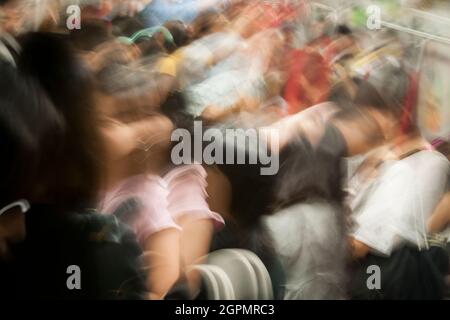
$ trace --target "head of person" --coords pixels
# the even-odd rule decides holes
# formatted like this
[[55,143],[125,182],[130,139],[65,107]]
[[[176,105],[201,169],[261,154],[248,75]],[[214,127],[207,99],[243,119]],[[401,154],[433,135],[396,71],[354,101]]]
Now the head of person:
[[333,156],[328,153],[325,156],[319,151],[314,148],[307,138],[299,136],[291,140],[280,152],[280,169],[276,177],[276,181],[273,188],[273,207],[277,209],[281,209],[296,203],[311,201],[324,201],[334,204],[339,204],[342,199],[341,184],[341,176],[339,168],[339,160],[337,154]]
[[[363,79],[357,78],[353,79],[353,88],[349,94],[351,98],[347,100],[347,108],[336,114],[334,118],[334,122],[341,126],[342,131],[348,131],[347,135],[347,145],[349,154],[352,155],[363,153],[379,145],[391,142],[401,136],[405,133],[402,128],[402,121],[405,111],[405,99],[407,95],[409,86],[409,77],[407,72],[403,66],[396,61],[392,62],[388,62],[380,68],[375,70]],[[411,124],[409,127],[408,135],[414,135],[418,132],[415,125]],[[341,105],[346,104],[345,97],[343,94],[334,96],[341,100]],[[346,124],[347,128],[343,128]]]
[[[95,74],[95,109],[102,121],[101,129],[101,138],[105,147],[105,159],[106,187],[111,186],[112,180],[116,179],[113,173],[127,168],[127,172],[131,171],[135,174],[151,170],[156,170],[166,166],[170,154],[169,149],[171,145],[170,136],[173,130],[173,118],[164,115],[164,108],[160,106],[161,100],[158,79],[146,65],[119,63],[112,61],[101,70]],[[174,102],[171,98],[170,108],[177,107]]]
[[19,6],[18,7],[19,1],[17,0],[0,0],[0,30],[5,31],[12,34],[16,34],[21,28],[22,20],[21,21]]
[[[264,174],[269,165],[273,166],[277,159],[275,154],[265,150],[271,158],[270,164],[263,164],[260,157],[263,152],[258,140],[263,138],[252,134],[253,128],[239,119],[233,119],[219,124],[215,124],[210,127],[216,130],[220,130],[222,134],[222,138],[217,141],[223,150],[223,161],[217,163],[218,168],[226,178],[231,188],[231,201],[229,206],[231,215],[236,222],[245,228],[250,228],[254,225],[257,225],[261,217],[269,213],[270,215],[273,196],[273,188],[276,177],[276,171],[269,174]],[[204,147],[206,148],[209,143],[205,142]]]
[[[365,106],[370,106],[372,110],[376,110],[380,113],[384,114],[385,121],[379,123],[387,140],[390,140],[397,135],[402,134],[401,127],[402,118],[405,114],[405,103],[408,96],[411,83],[411,79],[405,66],[398,59],[387,56],[381,66],[375,69],[366,77],[366,81],[374,87],[379,96],[371,98],[372,102],[365,99],[364,92],[359,92],[355,99],[356,105]],[[417,127],[411,122],[408,134],[409,133],[413,134],[417,133]]]
[[139,48],[143,56],[150,56],[163,53],[167,54],[171,54],[180,48],[188,44],[191,40],[191,31],[182,21],[176,20],[171,20],[166,22],[161,26],[144,29],[139,31],[133,35],[133,41]]
[[39,197],[40,191],[46,183],[46,179],[40,175],[46,166],[44,157],[53,158],[61,147],[62,137],[65,131],[65,125],[63,119],[37,81],[28,75],[21,72],[8,63],[0,60],[0,68],[2,75],[0,82],[0,146],[2,156],[0,162],[1,178],[0,191],[0,208],[9,203],[21,199],[27,199],[31,201]]

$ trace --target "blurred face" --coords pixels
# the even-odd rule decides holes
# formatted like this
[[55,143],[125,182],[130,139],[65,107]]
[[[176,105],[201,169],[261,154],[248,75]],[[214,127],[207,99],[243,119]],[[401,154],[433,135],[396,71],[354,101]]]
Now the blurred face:
[[8,3],[2,7],[0,7],[0,27],[7,32],[12,34],[16,34],[19,30],[22,23],[20,16],[20,11],[16,0]]

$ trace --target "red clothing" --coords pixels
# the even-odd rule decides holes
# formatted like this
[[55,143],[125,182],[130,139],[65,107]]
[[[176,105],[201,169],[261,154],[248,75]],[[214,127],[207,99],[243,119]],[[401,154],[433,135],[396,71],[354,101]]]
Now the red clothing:
[[273,4],[264,2],[262,3],[256,3],[250,8],[254,12],[259,12],[258,17],[255,22],[257,26],[258,30],[264,30],[270,28],[275,28],[281,25],[286,22],[291,22],[296,19],[301,12],[298,8],[291,5],[283,4]]
[[316,52],[307,49],[305,50],[293,50],[290,56],[290,63],[291,67],[285,87],[283,96],[288,104],[288,114],[294,114],[311,106],[326,101],[330,87],[330,69],[324,58]]

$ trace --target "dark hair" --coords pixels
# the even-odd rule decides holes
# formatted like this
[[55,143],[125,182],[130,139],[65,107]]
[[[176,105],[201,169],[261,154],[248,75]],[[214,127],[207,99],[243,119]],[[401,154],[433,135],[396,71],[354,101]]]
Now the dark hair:
[[96,116],[94,112],[92,99],[93,89],[91,75],[75,54],[64,37],[60,35],[41,33],[32,33],[21,39],[22,51],[18,65],[20,70],[37,80],[45,91],[59,113],[63,116],[67,128],[63,137],[64,143],[60,151],[53,157],[46,160],[48,171],[43,172],[48,179],[49,189],[48,196],[55,203],[64,207],[85,207],[93,204],[96,200],[100,180],[100,161],[104,158],[100,142]]
[[171,52],[178,48],[182,47],[186,45],[190,42],[191,38],[187,28],[183,22],[179,20],[171,20],[164,23],[163,26],[168,29],[172,36],[176,47],[171,50],[168,51]]
[[[229,152],[234,151],[234,160],[232,164],[218,164],[218,168],[229,179],[232,194],[231,199],[231,212],[240,225],[244,227],[248,227],[254,224],[264,215],[270,214],[273,201],[273,189],[276,178],[274,175],[261,175],[261,170],[263,166],[258,160],[256,164],[250,163],[250,154],[259,152],[255,149],[251,148],[245,148],[245,159],[244,164],[237,164],[237,156],[238,152],[243,152],[242,148],[250,145],[257,146],[257,141],[251,141],[245,146],[239,146],[230,139],[226,132],[227,128],[220,128],[226,137],[223,142],[223,156]],[[233,125],[232,128],[247,130],[247,128]]]
[[0,61],[0,110],[0,162],[1,177],[0,186],[0,205],[23,198],[30,200],[34,198],[37,186],[42,188],[47,181],[38,181],[47,167],[46,158],[52,158],[60,151],[63,144],[62,138],[65,129],[63,120],[44,93],[42,89],[35,80],[21,73],[10,64]]
[[[272,213],[274,189],[276,178],[274,175],[261,175],[261,171],[262,166],[260,163],[254,164],[249,163],[250,152],[256,152],[256,150],[246,150],[245,159],[245,164],[236,164],[236,152],[240,146],[232,144],[235,157],[234,164],[218,164],[217,167],[226,177],[230,183],[231,187],[231,198],[230,211],[232,219],[227,220],[225,228],[220,232],[214,235],[214,239],[212,243],[212,250],[216,250],[224,248],[243,248],[251,251],[258,255],[265,265],[270,271],[274,266],[274,258],[276,255],[273,243],[273,240],[262,219],[264,216]],[[225,139],[223,147],[223,154],[226,155],[229,140]]]
[[345,24],[342,24],[338,25],[336,30],[337,34],[344,35],[351,35],[352,33],[351,29],[346,25]]
[[163,53],[168,53],[173,52],[176,48],[174,44],[169,43],[164,37],[162,33],[158,32],[153,35],[153,36],[149,38],[147,37],[143,37],[135,41],[135,43],[139,48],[141,52],[143,57],[148,57]]
[[313,148],[306,138],[300,136],[291,140],[291,142],[282,149],[279,155],[280,159],[280,166],[273,189],[274,194],[273,199],[274,202],[273,207],[277,209],[281,209],[296,203],[312,200],[322,200],[338,204],[342,201],[340,161],[339,154],[334,154],[323,150],[319,148]]
[[377,90],[369,82],[359,79],[354,79],[354,81],[357,85],[357,89],[356,94],[354,98],[354,102],[357,106],[362,107],[372,107],[380,111],[392,113],[397,113],[395,109],[392,109],[393,106],[388,104],[387,100],[385,100]]
[[75,29],[69,32],[69,36],[72,43],[75,48],[79,50],[87,51],[91,51],[99,45],[112,39],[112,35],[106,22],[101,20],[92,19],[84,21],[81,29]]
[[[250,164],[250,152],[258,152],[246,147],[245,154],[246,159],[245,164],[222,164],[217,167],[227,176],[232,188],[232,196],[231,211],[237,220],[242,225],[252,224],[264,215],[272,214],[275,210],[292,204],[310,199],[320,199],[336,203],[340,203],[342,199],[341,185],[340,152],[330,152],[319,146],[314,148],[306,138],[299,136],[294,139],[279,152],[279,171],[274,175],[261,175],[262,164]],[[224,154],[226,154],[228,139],[224,143]],[[243,146],[234,146],[235,151]],[[330,143],[329,139],[323,143]]]
[[367,111],[367,108],[373,108],[384,113],[393,114],[393,110],[391,108],[370,83],[360,79],[352,79],[352,84],[356,92],[353,98],[351,93],[348,91],[346,86],[342,83],[334,87],[330,94],[329,100],[337,104],[339,109],[332,117],[333,120],[355,123],[357,123],[360,130],[364,131],[367,138],[366,144],[375,144],[384,139],[379,125]]
[[145,28],[145,26],[143,22],[137,17],[124,17],[120,16],[115,18],[112,21],[113,29],[112,27],[112,32],[114,36],[119,37],[121,36],[130,37],[137,32]]
[[386,57],[380,66],[374,70],[363,79],[359,78],[354,78],[353,80],[357,87],[355,102],[358,106],[370,106],[380,111],[389,113],[399,119],[403,115],[404,111],[405,102],[410,82],[409,76],[403,65],[398,61],[393,58],[391,59]]
[[161,104],[160,109],[163,114],[170,118],[177,128],[184,128],[190,130],[193,128],[194,117],[188,113],[186,99],[182,92],[178,91],[171,91],[166,100]]
[[[359,120],[365,127],[371,122],[377,126],[373,120],[367,121],[369,117],[367,113],[367,108],[372,108],[386,115],[390,115],[394,118],[401,124],[405,115],[407,101],[406,98],[409,93],[407,92],[408,78],[407,74],[396,73],[397,75],[393,74],[394,80],[393,86],[401,92],[383,89],[385,85],[378,85],[384,92],[379,89],[368,80],[357,77],[351,79],[350,84],[353,88],[353,94],[348,91],[346,86],[342,83],[335,86],[331,91],[328,100],[334,102],[342,109],[332,117],[338,120],[348,120],[352,121]],[[408,134],[414,134],[417,130],[417,126],[410,120],[408,128]],[[378,84],[381,80],[379,76],[374,82]],[[372,136],[374,140],[381,138],[381,136]],[[379,127],[375,130],[380,131]],[[401,83],[396,83],[396,80]]]
[[345,82],[339,82],[331,88],[328,94],[327,100],[336,104],[341,110],[353,108],[355,107],[353,99],[353,98],[350,91],[349,93],[349,88],[343,83]]

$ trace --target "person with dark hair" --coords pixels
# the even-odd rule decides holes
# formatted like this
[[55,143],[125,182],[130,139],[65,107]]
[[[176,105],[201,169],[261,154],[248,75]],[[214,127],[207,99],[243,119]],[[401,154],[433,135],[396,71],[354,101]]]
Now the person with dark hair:
[[274,289],[274,296],[280,299],[337,299],[346,297],[345,284],[345,259],[347,255],[347,244],[344,231],[344,217],[342,207],[340,160],[347,152],[345,142],[336,127],[328,126],[313,145],[301,133],[292,137],[280,146],[279,154],[280,170],[273,176],[260,175],[260,165],[238,165],[226,164],[217,166],[227,179],[216,179],[216,183],[228,182],[231,195],[220,200],[213,194],[213,203],[227,213],[225,229],[216,235],[212,248],[217,249],[233,247],[245,248],[256,253],[265,264],[272,278]]
[[[98,165],[103,156],[91,103],[90,78],[66,42],[59,36],[34,32],[21,39],[22,50],[17,62],[18,70],[1,62],[2,76],[0,83],[0,129],[2,133],[0,140],[1,153],[5,155],[0,168],[2,172],[0,208],[0,238],[2,258],[0,265],[0,297],[21,298],[31,297],[67,299],[138,299],[143,297],[145,291],[144,280],[140,272],[138,259],[140,252],[133,235],[115,218],[106,218],[93,210],[98,196],[101,171]],[[73,283],[67,280],[71,272],[79,272],[83,272]]]
[[[263,132],[267,130],[283,130],[280,142],[280,159],[298,141],[302,141],[296,150],[299,157],[292,155],[284,160],[280,160],[280,190],[277,198],[286,209],[272,216],[268,220],[272,227],[272,234],[278,247],[278,251],[284,254],[284,264],[287,280],[297,281],[297,285],[289,285],[286,297],[294,298],[307,297],[348,297],[347,288],[339,289],[340,284],[345,284],[344,261],[339,258],[346,256],[346,240],[343,233],[345,229],[342,205],[344,183],[341,178],[342,158],[363,154],[389,141],[399,141],[397,135],[401,134],[402,87],[405,93],[404,78],[397,78],[400,83],[389,82],[395,87],[385,91],[382,97],[371,83],[361,80],[354,80],[348,92],[346,86],[338,86],[330,97],[335,105],[329,103],[316,106],[309,110],[287,118],[268,127],[263,128]],[[352,207],[355,211],[362,210],[359,215],[355,212],[353,216],[358,222],[352,229],[357,238],[352,240],[351,253],[356,256],[361,248],[358,233],[365,230],[381,243],[385,243],[391,238],[380,235],[396,225],[406,228],[411,221],[406,214],[414,214],[414,208],[409,205],[414,202],[410,197],[429,197],[423,204],[423,210],[429,210],[440,192],[441,179],[436,175],[447,176],[442,172],[448,170],[448,164],[434,154],[428,151],[422,151],[426,159],[424,168],[431,175],[427,189],[409,190],[407,197],[408,205],[399,197],[390,197],[395,192],[386,186],[391,191],[376,188],[388,199],[377,198],[372,200],[361,196],[354,199],[361,201],[370,201],[372,208],[364,206]],[[411,174],[397,172],[384,183],[392,183],[406,178],[408,185],[395,189],[402,192],[418,183],[410,180]],[[284,231],[290,228],[296,221],[300,222],[298,227],[305,231],[300,234],[302,240],[291,242],[297,231],[293,232],[291,237],[286,237]],[[322,261],[323,274],[328,274],[328,278],[314,278],[314,261]],[[329,209],[316,210],[327,217],[322,220],[317,212],[311,209],[319,205],[321,200]],[[402,146],[408,149],[415,145],[420,146],[418,138],[414,138]],[[308,247],[319,248],[310,255],[313,262],[308,266]],[[373,217],[369,220],[361,220],[364,211]],[[333,265],[328,259],[338,252],[334,259],[341,262]],[[307,278],[311,274],[310,281],[301,286],[303,275]],[[381,226],[376,232],[371,227],[374,223]],[[412,229],[405,228],[405,234],[411,236]],[[301,247],[302,241],[313,244]],[[418,164],[410,164],[410,168],[416,168]],[[365,269],[361,268],[361,276],[365,275]],[[355,189],[363,194],[366,189]],[[403,208],[408,208],[400,219]],[[418,226],[423,226],[423,222],[417,220]],[[349,294],[354,297],[353,286]],[[332,246],[332,250],[328,251],[326,246]],[[290,208],[297,204],[297,210]],[[298,255],[303,259],[295,260]],[[426,181],[422,177],[421,185]],[[393,220],[387,218],[390,213]],[[377,206],[385,209],[376,210]],[[369,245],[364,243],[368,251]],[[365,285],[361,278],[361,286]],[[402,74],[396,70],[396,75]]]
[[[1,97],[0,101],[2,137],[1,142],[4,149],[1,168],[3,172],[2,177],[2,204],[16,200],[20,197],[39,197],[46,192],[45,187],[37,188],[34,184],[43,167],[45,154],[41,154],[41,149],[48,149],[50,158],[58,153],[62,143],[61,137],[66,130],[64,120],[44,93],[40,85],[32,77],[23,75],[14,67],[8,63],[0,61],[2,76],[0,84],[1,88]],[[40,122],[36,123],[35,118],[43,118]],[[54,138],[50,141],[53,134]],[[29,165],[24,166],[25,162]]]
[[[123,50],[127,50],[130,52],[138,52],[138,56],[143,59],[139,62],[144,65],[148,72],[153,76],[153,80],[158,88],[152,93],[158,102],[152,106],[158,106],[165,102],[167,98],[176,87],[176,80],[178,64],[182,56],[182,47],[190,41],[190,36],[188,28],[181,21],[167,21],[164,25],[140,30],[136,32],[130,37],[122,37],[118,38],[123,44]],[[103,59],[100,57],[103,68],[97,68],[98,71],[114,68],[114,65],[102,63]]]
[[[130,226],[138,238],[140,246],[144,252],[143,262],[147,275],[148,299],[162,299],[179,277],[183,277],[186,270],[193,262],[206,254],[213,227],[222,225],[222,218],[210,210],[206,201],[207,195],[205,189],[206,172],[201,165],[196,164],[176,166],[170,163],[170,136],[175,126],[166,115],[155,112],[151,115],[143,116],[125,123],[113,113],[107,114],[116,106],[112,96],[112,105],[101,105],[103,116],[101,128],[105,141],[108,145],[107,152],[108,158],[106,163],[108,181],[98,205],[102,212],[119,217]],[[195,291],[197,284],[190,281],[191,288]]]
[[[220,164],[208,168],[208,190],[212,194],[208,200],[212,208],[224,216],[225,224],[223,229],[214,234],[210,249],[211,252],[222,249],[231,248],[246,249],[256,254],[261,260],[268,271],[272,282],[273,296],[277,299],[283,299],[285,289],[281,286],[284,282],[284,272],[276,253],[271,235],[263,220],[264,216],[270,214],[272,209],[275,180],[275,176],[260,174],[261,164],[251,164],[245,160],[245,164]],[[231,147],[236,156],[239,146],[228,145],[230,140],[226,139],[223,145],[224,153],[229,152]],[[250,158],[252,152],[258,152],[255,150],[246,150],[245,155],[246,159]]]
[[346,271],[347,245],[345,239],[345,219],[342,207],[341,176],[339,170],[339,154],[324,154],[319,144],[319,148],[315,150],[306,138],[300,137],[293,140],[280,151],[280,170],[277,175],[274,191],[273,214],[265,217],[264,221],[274,241],[275,249],[283,267],[286,277],[285,282],[281,284],[284,290],[283,299],[291,300],[314,299],[346,299]]
[[[183,108],[182,96],[174,94],[170,95],[166,102],[149,98],[154,92],[154,88],[146,89],[151,79],[146,68],[134,68],[130,65],[123,65],[116,68],[117,74],[110,77],[104,77],[98,87],[96,108],[101,118],[100,127],[106,147],[107,158],[105,163],[107,180],[104,185],[98,207],[106,214],[119,217],[130,226],[135,233],[144,252],[143,262],[147,276],[148,299],[162,299],[179,277],[183,277],[187,268],[206,253],[214,226],[222,225],[222,218],[210,210],[206,201],[206,172],[202,166],[197,164],[175,166],[170,162],[171,134],[176,127],[188,125],[192,118],[185,117],[179,109]],[[195,292],[197,284],[195,279],[188,277],[190,288]]]
[[[409,126],[409,130],[405,132],[402,125],[402,118],[409,79],[407,72],[398,62],[387,59],[376,71],[371,73],[367,80],[360,82],[354,101],[361,110],[368,110],[368,120],[375,125],[371,128],[366,124],[366,129],[378,133],[372,137],[383,142],[383,146],[367,155],[361,165],[353,172],[349,181],[349,205],[352,211],[351,216],[353,223],[350,233],[351,252],[357,267],[353,279],[351,294],[353,298],[361,299],[370,298],[395,299],[442,299],[443,289],[443,271],[434,264],[445,252],[427,240],[426,222],[444,193],[446,180],[450,167],[448,160],[440,154],[433,150],[414,125]],[[379,265],[382,271],[381,278],[381,288],[370,291],[365,284],[365,267],[374,264]]]
[[[99,138],[96,115],[93,108],[93,84],[90,72],[84,66],[66,41],[62,36],[52,34],[36,33],[22,37],[21,42],[23,47],[18,65],[19,70],[34,77],[41,85],[56,108],[63,116],[67,124],[64,148],[60,155],[64,159],[49,159],[48,164],[49,171],[43,174],[56,179],[50,179],[54,184],[50,193],[54,201],[64,206],[74,206],[89,207],[95,203],[100,182],[101,174],[100,164],[103,158],[103,148]],[[55,160],[62,163],[51,163]]]

